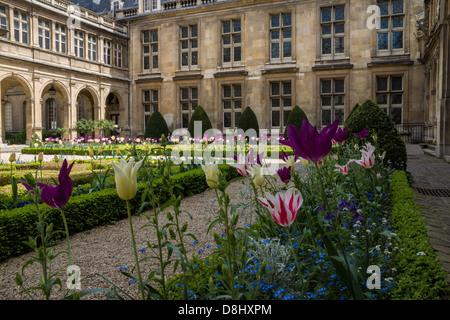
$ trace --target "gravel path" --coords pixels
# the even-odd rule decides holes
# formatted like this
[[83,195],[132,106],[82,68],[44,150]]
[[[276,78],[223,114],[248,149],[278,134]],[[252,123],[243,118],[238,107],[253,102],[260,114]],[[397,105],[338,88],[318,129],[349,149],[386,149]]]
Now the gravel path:
[[[72,235],[70,240],[72,256],[72,263],[78,266],[81,270],[82,290],[93,288],[105,288],[109,290],[112,286],[99,275],[100,274],[107,278],[132,296],[137,297],[137,284],[128,284],[129,279],[119,272],[119,267],[127,267],[131,269],[134,265],[134,260],[128,219],[123,219],[112,225],[98,227],[88,231]],[[199,257],[208,255],[207,245],[215,246],[211,233],[207,234],[209,224],[217,215],[217,203],[213,202],[215,198],[215,191],[208,190],[203,193],[183,199],[181,209],[189,212],[193,216],[191,221],[185,213],[184,218],[189,222],[188,232],[194,233],[198,240],[198,244],[192,245],[192,239],[188,238],[186,246],[192,250],[191,254],[201,249],[205,250]],[[15,273],[20,271],[23,265],[28,260],[30,253],[19,256],[0,262],[0,300],[22,300],[31,299],[26,295],[21,293],[19,288],[14,281]],[[148,222],[147,218],[142,215],[133,217],[133,226],[138,250],[142,248],[147,248],[147,242],[156,243],[155,230],[150,227],[140,228]],[[245,191],[248,186],[246,181],[241,179],[233,182],[227,190],[233,203],[237,204],[250,202],[248,195]],[[60,278],[63,284],[63,290],[66,290],[67,277],[64,271],[68,263],[66,254],[62,254],[53,261],[52,270],[61,272]],[[36,285],[41,274],[40,264],[35,263],[25,269],[26,287]],[[149,259],[142,263],[141,267],[144,278],[148,275],[150,270],[158,270],[157,259]],[[65,240],[54,246],[54,252],[66,251],[66,244]],[[104,299],[106,295],[97,293],[85,297],[84,299]],[[61,298],[59,287],[55,287],[53,299]],[[247,213],[239,222],[245,223],[249,216]],[[147,249],[141,256],[150,253]],[[42,295],[37,297],[42,300]],[[35,291],[35,295],[41,291]],[[161,218],[167,216],[163,214]]]

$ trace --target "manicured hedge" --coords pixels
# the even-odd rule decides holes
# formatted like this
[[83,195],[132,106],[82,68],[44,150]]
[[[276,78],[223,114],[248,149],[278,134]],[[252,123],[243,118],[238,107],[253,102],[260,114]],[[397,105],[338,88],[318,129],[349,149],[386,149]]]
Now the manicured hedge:
[[[126,203],[118,197],[115,188],[111,188],[71,198],[64,209],[69,229],[71,233],[88,230],[94,227],[104,225],[126,217]],[[6,210],[0,213],[0,262],[12,256],[28,252],[30,248],[24,243],[30,237],[36,237],[35,223],[37,222],[36,209],[34,205],[29,205],[18,209]],[[174,182],[183,188],[176,193],[184,197],[202,192],[208,188],[203,170],[201,168],[170,176]],[[42,203],[39,210],[48,212],[48,222],[54,223],[55,230],[64,230],[62,219],[59,212]],[[142,193],[145,189],[145,183],[140,183],[138,187],[137,195],[131,202],[132,211],[137,213]],[[237,170],[227,165],[218,166],[226,175],[229,180],[238,176]],[[161,179],[155,179],[154,184],[155,191],[159,192],[161,202],[166,200],[167,194],[163,191]],[[60,238],[65,234],[60,232]]]
[[420,209],[413,199],[414,192],[409,185],[405,171],[397,171],[392,174],[392,181],[390,187],[392,221],[395,232],[399,239],[398,247],[401,248],[394,258],[394,264],[398,272],[397,283],[393,296],[394,299],[410,300],[411,299],[437,299],[449,294],[448,285],[446,281],[448,275],[443,268],[436,253],[429,242],[426,225],[420,211]]

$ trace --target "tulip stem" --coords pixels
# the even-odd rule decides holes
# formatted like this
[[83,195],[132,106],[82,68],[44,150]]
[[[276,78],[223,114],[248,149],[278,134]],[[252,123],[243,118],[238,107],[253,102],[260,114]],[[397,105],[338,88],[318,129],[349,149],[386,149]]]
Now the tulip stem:
[[300,281],[301,278],[302,279],[301,273],[300,266],[298,262],[298,260],[296,252],[295,252],[292,240],[290,232],[289,227],[286,227],[286,232],[288,236],[290,242],[291,250],[292,248],[292,253],[294,257],[295,262],[298,275]]
[[129,200],[126,200],[127,206],[127,210],[130,228],[130,230],[135,259],[137,272],[138,273],[139,289],[141,293],[142,299],[143,300],[145,300],[144,289],[140,270],[139,261],[137,252],[136,245],[133,228],[132,224],[131,211]]
[[63,209],[60,209],[64,225],[66,234],[67,246],[67,250],[68,256],[69,266],[72,265],[71,259],[70,242],[69,232],[67,223],[65,215],[63,211]]

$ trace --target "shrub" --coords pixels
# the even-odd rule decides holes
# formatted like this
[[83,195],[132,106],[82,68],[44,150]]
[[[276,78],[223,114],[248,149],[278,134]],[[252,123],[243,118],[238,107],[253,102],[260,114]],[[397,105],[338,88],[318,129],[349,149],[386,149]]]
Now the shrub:
[[[107,224],[127,216],[126,203],[118,197],[115,187],[77,196],[70,199],[64,210],[70,232],[74,233],[87,230],[94,227]],[[29,205],[11,210],[0,211],[0,261],[16,255],[28,252],[30,248],[24,243],[30,237],[36,237],[35,223],[37,222],[36,209],[35,205]],[[171,176],[174,184],[178,186],[175,194],[183,197],[202,192],[208,188],[203,170],[199,168]],[[48,223],[54,223],[54,230],[65,230],[59,210],[55,210],[44,204],[40,204],[40,211],[49,213]],[[141,196],[146,187],[146,183],[140,183],[135,198],[130,201],[132,212],[137,212],[141,204]],[[159,198],[162,204],[167,200],[168,194],[164,191],[162,179],[154,179],[154,186],[155,192],[159,193]],[[238,176],[237,170],[224,164],[218,166],[229,180]],[[64,232],[60,232],[60,237],[64,237]]]
[[393,299],[435,299],[443,296],[449,293],[448,286],[446,279],[448,275],[440,264],[436,253],[429,243],[429,238],[427,234],[427,229],[419,207],[415,204],[413,196],[415,194],[409,185],[405,171],[396,171],[391,176],[391,206],[393,226],[398,239],[398,245],[401,249],[394,257],[395,265],[399,275],[396,280],[398,284],[395,288],[393,295]]
[[191,116],[188,126],[188,130],[190,134],[191,137],[194,137],[194,125],[195,121],[201,121],[202,123],[202,131],[201,135],[203,136],[203,135],[208,129],[212,129],[212,125],[208,116],[205,110],[201,106],[197,106]]
[[[390,166],[398,170],[406,170],[407,155],[405,142],[404,142],[390,117],[376,104],[370,100],[366,100],[363,104],[354,109],[346,120],[345,124],[348,128],[348,133],[347,142],[353,144],[359,142],[357,137],[351,134],[359,132],[365,128],[369,129],[369,134],[366,139],[378,148],[380,148],[380,155],[385,151],[386,153],[384,160],[385,165]],[[374,139],[373,134],[376,134],[376,142]]]
[[290,125],[295,125],[300,131],[303,120],[309,121],[304,111],[297,105],[292,109],[292,110],[289,115],[287,121],[286,127],[284,131],[284,137],[287,138],[287,126]]
[[160,112],[156,110],[152,114],[146,123],[144,139],[145,138],[160,139],[163,134],[167,137],[169,130],[167,124],[164,118]]
[[244,111],[241,115],[239,119],[237,127],[241,129],[245,132],[249,129],[254,129],[256,132],[257,136],[259,136],[259,126],[257,118],[255,114],[252,109],[248,106],[247,106]]

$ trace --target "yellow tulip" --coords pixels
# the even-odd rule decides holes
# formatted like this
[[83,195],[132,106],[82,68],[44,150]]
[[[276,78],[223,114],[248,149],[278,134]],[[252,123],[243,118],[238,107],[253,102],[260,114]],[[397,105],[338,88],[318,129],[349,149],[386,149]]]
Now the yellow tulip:
[[309,163],[308,160],[301,158],[299,158],[301,162],[301,164],[305,167],[307,167]]
[[118,165],[116,162],[112,162],[114,170],[115,176],[116,189],[118,194],[121,199],[127,201],[133,199],[137,192],[137,171],[142,166],[143,160],[140,161],[134,164],[134,159],[135,158],[131,157],[128,163],[123,159],[119,160]]
[[255,186],[262,186],[264,183],[264,178],[262,166],[258,164],[254,164],[250,170],[253,177],[253,182]]
[[296,164],[295,156],[290,155],[290,157],[289,155],[285,161],[285,167],[290,167],[291,170],[294,170],[295,168],[295,162]]
[[9,162],[13,163],[16,159],[16,155],[13,151],[13,153],[11,153],[9,158]]
[[42,162],[43,160],[43,152],[39,152],[38,157],[38,162]]
[[206,165],[201,164],[202,168],[205,174],[207,185],[211,188],[217,187],[219,178],[218,174],[219,170],[217,164],[204,164]]
[[94,156],[94,154],[92,149],[89,149],[89,155],[92,159]]

